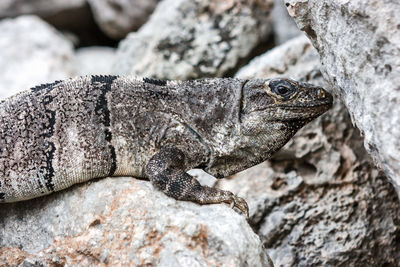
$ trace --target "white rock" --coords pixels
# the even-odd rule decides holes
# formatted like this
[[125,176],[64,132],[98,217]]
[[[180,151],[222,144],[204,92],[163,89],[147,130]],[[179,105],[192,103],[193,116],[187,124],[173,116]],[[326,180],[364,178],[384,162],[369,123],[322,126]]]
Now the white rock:
[[303,35],[292,39],[251,60],[247,65],[243,67],[236,73],[235,77],[242,78],[252,78],[256,77],[261,78],[285,77],[297,80],[308,81],[316,77],[313,76],[320,74],[319,72],[320,64],[318,54],[307,37]]
[[5,19],[0,22],[0,31],[3,37],[0,40],[0,99],[10,96],[18,92],[40,84],[66,78],[74,75],[72,64],[73,56],[73,45],[52,27],[37,17],[33,16],[22,16],[15,19]]
[[0,205],[0,248],[0,262],[10,265],[13,258],[6,258],[7,253],[11,253],[25,263],[34,262],[45,265],[54,265],[60,262],[69,265],[89,265],[108,264],[126,266],[137,266],[141,265],[162,266],[271,266],[260,241],[243,216],[236,213],[228,206],[223,204],[203,206],[189,202],[177,201],[156,190],[149,182],[126,177],[100,179],[89,184],[83,184],[47,197],[26,202]]
[[279,45],[284,43],[289,40],[302,34],[298,28],[292,17],[291,18],[282,0],[274,0],[274,7],[272,11],[273,27],[274,39],[275,45]]
[[87,47],[81,48],[76,50],[75,58],[74,63],[74,68],[77,75],[81,76],[85,75],[100,74],[110,74],[114,63],[115,57],[115,49],[108,47]]
[[187,172],[189,174],[193,176],[199,181],[201,185],[212,187],[215,185],[217,179],[213,176],[200,169],[193,169]]
[[136,0],[132,1],[128,0],[115,0],[111,1],[107,0],[88,0],[92,10],[95,19],[100,28],[109,36],[115,38],[123,38],[130,32],[138,29],[142,24],[146,22],[159,0]]
[[114,72],[118,74],[135,74],[139,76],[149,76],[158,78],[177,79],[184,79],[211,76],[221,76],[229,70],[235,67],[239,59],[247,56],[258,43],[262,35],[261,25],[263,20],[272,7],[272,0],[265,1],[263,6],[256,5],[254,1],[241,1],[239,5],[238,1],[200,0],[166,0],[160,2],[149,21],[137,32],[129,34],[127,38],[121,42],[118,49],[116,62],[114,66]]
[[0,0],[0,17],[10,17],[25,14],[49,15],[54,14],[60,11],[74,9],[82,7],[86,4],[86,0],[67,0],[69,1],[61,0],[17,0]]
[[306,32],[319,52],[323,65],[322,69],[324,76],[334,88],[349,110],[353,120],[365,137],[365,146],[367,150],[373,157],[377,166],[381,167],[395,186],[400,196],[400,68],[400,2],[396,0],[381,1],[375,0],[368,1],[356,0],[351,1],[333,0],[286,0],[289,12],[295,19],[300,29]]

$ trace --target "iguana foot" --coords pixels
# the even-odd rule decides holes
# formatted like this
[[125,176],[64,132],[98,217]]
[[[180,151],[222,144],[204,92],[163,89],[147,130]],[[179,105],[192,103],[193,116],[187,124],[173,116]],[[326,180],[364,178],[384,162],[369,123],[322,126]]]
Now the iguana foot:
[[242,198],[239,197],[235,195],[229,191],[222,190],[214,188],[203,186],[203,192],[199,194],[204,194],[204,203],[200,203],[202,204],[219,203],[225,203],[230,204],[231,208],[236,208],[240,210],[242,212],[248,217],[249,215],[247,202]]
[[175,148],[168,147],[162,149],[151,158],[146,168],[146,174],[154,186],[165,193],[167,195],[179,200],[183,200],[190,201],[201,204],[208,204],[227,203],[243,212],[248,218],[248,206],[245,200],[228,191],[201,185],[194,177],[186,173],[184,163],[185,156],[183,152]]
[[[223,190],[206,186],[201,186],[194,192],[195,200],[190,200],[202,204],[208,204],[225,203],[230,204],[231,208],[236,208],[243,212],[248,218],[249,214],[247,202],[244,199],[239,197],[228,191]],[[196,179],[193,176],[192,179]]]

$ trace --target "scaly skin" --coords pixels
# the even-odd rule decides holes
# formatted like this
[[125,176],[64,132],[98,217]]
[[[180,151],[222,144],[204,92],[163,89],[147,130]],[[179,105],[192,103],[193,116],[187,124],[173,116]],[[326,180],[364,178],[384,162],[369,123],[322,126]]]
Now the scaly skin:
[[206,79],[182,82],[118,76],[87,76],[41,85],[0,102],[0,202],[14,202],[42,196],[94,178],[113,176],[129,176],[147,178],[159,189],[168,195],[180,200],[187,200],[202,204],[226,202],[248,214],[248,209],[245,201],[229,192],[200,185],[196,179],[185,172],[193,168],[201,168],[218,178],[226,177],[264,161],[283,146],[300,128],[329,109],[332,104],[332,96],[319,87],[286,79],[256,79],[252,80],[230,79]]

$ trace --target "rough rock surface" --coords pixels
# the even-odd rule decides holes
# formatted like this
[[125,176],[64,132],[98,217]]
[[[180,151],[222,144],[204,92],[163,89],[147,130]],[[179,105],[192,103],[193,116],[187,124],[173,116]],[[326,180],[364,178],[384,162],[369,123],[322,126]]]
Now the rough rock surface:
[[244,217],[236,213],[226,205],[214,205],[202,206],[189,202],[177,201],[154,189],[149,182],[128,178],[107,178],[80,185],[58,193],[31,201],[0,205],[0,265],[46,266],[81,265],[87,266],[92,265],[103,266],[109,264],[127,266],[271,266],[259,239],[249,226]]
[[[378,171],[374,166],[363,146],[363,141],[357,129],[352,126],[350,118],[344,107],[338,100],[331,111],[306,126],[270,161],[236,175],[229,180],[218,180],[218,187],[232,191],[244,197],[248,202],[250,209],[251,224],[263,241],[268,252],[276,266],[397,266],[400,261],[400,208],[395,191],[382,172]],[[266,77],[285,76],[321,85],[329,89],[321,75],[318,54],[306,37],[298,37],[254,60],[246,67],[238,72],[238,77]]]
[[110,74],[112,70],[112,66],[114,62],[115,58],[115,49],[108,47],[87,47],[81,48],[76,50],[74,64],[74,68],[77,75],[80,76],[96,74]]
[[0,18],[7,17],[12,17],[20,15],[27,14],[47,15],[54,14],[58,12],[63,10],[74,9],[81,7],[86,4],[86,0],[67,0],[69,1],[61,0],[34,0],[36,1],[28,0],[0,0]]
[[250,63],[238,71],[235,76],[239,78],[270,77],[285,77],[307,81],[311,81],[320,85],[325,85],[320,73],[319,68],[320,65],[318,55],[306,36],[302,35],[278,46],[266,53],[253,59]]
[[259,42],[269,24],[264,21],[273,5],[273,0],[252,1],[248,0],[232,0],[228,1],[216,0],[166,0],[160,2],[149,21],[137,32],[129,34],[127,38],[121,42],[118,49],[116,63],[113,71],[118,74],[135,74],[141,76],[149,76],[157,78],[178,79],[196,78],[210,76],[220,76],[236,66],[239,59],[246,57]]
[[274,7],[272,11],[273,29],[274,41],[275,45],[279,45],[284,43],[289,40],[302,34],[302,33],[298,28],[292,17],[289,15],[287,10],[282,0],[274,0]]
[[137,30],[140,26],[146,22],[159,0],[137,0],[133,1],[125,0],[88,0],[89,3],[93,12],[94,17],[97,23],[104,32],[111,37],[116,38],[124,38],[129,32]]
[[[15,19],[7,19],[0,21],[0,31],[3,37],[0,40],[0,99],[4,98],[31,87],[39,84],[69,77],[74,75],[72,61],[74,56],[72,44],[52,27],[37,17],[33,16],[22,16]],[[33,27],[36,30],[32,31]]]
[[400,196],[400,60],[400,2],[396,0],[380,1],[376,0],[370,1],[355,0],[351,1],[327,0],[285,0],[286,4],[290,13],[295,19],[300,29],[306,32],[319,52],[323,65],[322,69],[324,76],[344,102],[354,121],[365,137],[365,146],[367,150],[373,157],[377,165],[383,169],[388,177],[393,182]]
[[50,0],[0,0],[0,18],[14,17],[26,14],[32,14],[37,15],[45,19],[57,27],[69,30],[78,30],[82,31],[89,27],[94,31],[93,17],[97,24],[105,34],[113,38],[119,39],[125,37],[127,33],[138,29],[148,18],[151,14],[159,0],[135,0],[133,1],[127,0]]

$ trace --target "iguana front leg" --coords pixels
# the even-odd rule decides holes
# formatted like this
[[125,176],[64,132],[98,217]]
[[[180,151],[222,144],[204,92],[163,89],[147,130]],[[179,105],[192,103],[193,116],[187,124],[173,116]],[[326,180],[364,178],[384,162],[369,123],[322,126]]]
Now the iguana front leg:
[[248,218],[248,206],[245,200],[236,196],[230,192],[206,186],[202,186],[195,178],[185,172],[185,155],[180,149],[170,147],[163,148],[151,158],[146,167],[146,174],[154,186],[165,193],[167,195],[176,199],[190,201],[200,204],[204,204],[227,203],[245,213]]

